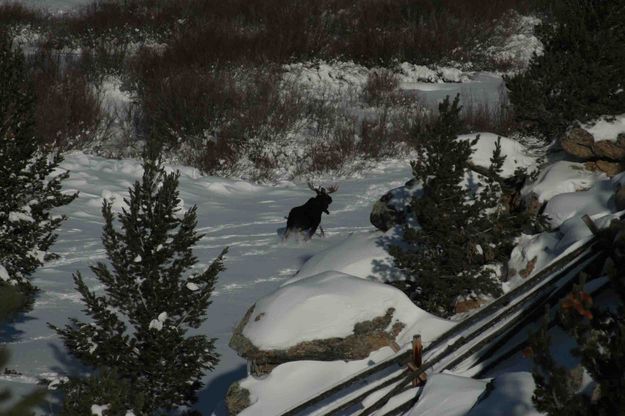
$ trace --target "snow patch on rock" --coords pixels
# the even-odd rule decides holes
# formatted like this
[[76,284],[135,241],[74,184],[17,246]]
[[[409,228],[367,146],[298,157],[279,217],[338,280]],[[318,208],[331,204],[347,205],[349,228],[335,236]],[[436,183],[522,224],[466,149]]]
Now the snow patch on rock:
[[524,146],[517,141],[509,138],[486,132],[462,135],[457,138],[460,140],[474,140],[479,134],[479,139],[473,147],[474,152],[471,157],[471,161],[476,165],[485,168],[489,168],[491,164],[490,160],[496,147],[496,143],[499,137],[500,141],[502,155],[506,157],[501,175],[505,178],[512,177],[517,168],[530,168],[536,164],[536,158],[528,155]]
[[522,194],[525,198],[534,195],[540,203],[548,201],[555,196],[559,194],[579,191],[589,189],[594,184],[599,181],[607,178],[605,174],[587,170],[583,163],[570,162],[564,161],[558,161],[545,168],[538,176],[534,182],[523,188]]
[[596,121],[583,126],[582,127],[593,136],[595,142],[605,140],[616,141],[619,135],[625,133],[625,114],[615,116],[605,116],[600,118]]
[[257,302],[254,312],[255,317],[262,316],[262,319],[251,318],[242,333],[257,347],[264,350],[285,349],[303,342],[337,337],[343,338],[352,334],[356,324],[383,316],[390,309],[394,309],[393,318],[390,326],[400,321],[406,325],[399,337],[410,327],[418,326],[425,343],[453,324],[434,316],[418,308],[399,290],[390,286],[334,271],[328,271],[289,284]]

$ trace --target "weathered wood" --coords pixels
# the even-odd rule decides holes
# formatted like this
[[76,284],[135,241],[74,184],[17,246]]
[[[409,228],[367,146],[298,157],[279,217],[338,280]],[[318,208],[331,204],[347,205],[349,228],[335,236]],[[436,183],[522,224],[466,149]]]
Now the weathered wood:
[[590,230],[594,236],[599,236],[600,232],[600,230],[594,222],[590,217],[590,216],[586,214],[581,217],[582,220],[585,224]]
[[[421,335],[414,335],[412,342],[412,362],[409,364],[412,364],[411,369],[413,371],[417,371],[417,369],[421,367],[422,363],[422,359],[423,347],[421,339]],[[423,373],[422,376],[417,378],[413,380],[412,385],[413,387],[417,387],[423,384],[427,381],[427,374]]]
[[[418,371],[412,372],[402,381],[381,398],[361,412],[358,416],[367,416],[380,409],[406,385],[410,383],[432,368],[436,364],[443,359],[456,351],[468,342],[466,338],[461,338],[438,355],[422,365]],[[456,365],[472,355],[481,348],[502,334],[508,332],[517,323],[517,319],[505,324],[502,330],[488,336],[466,352],[446,366],[445,368],[449,368]],[[532,300],[533,296],[531,296],[513,306],[503,315],[490,322],[496,324],[503,317],[516,312]],[[569,265],[558,275],[569,274],[579,262],[575,262]],[[468,339],[473,339],[476,333],[484,332],[487,328],[481,327],[472,334],[467,335]],[[584,262],[589,260],[597,254],[592,251],[584,256]],[[540,289],[541,293],[548,292],[554,288],[548,286]],[[548,295],[543,294],[539,303],[547,299]],[[520,314],[519,320],[525,316]],[[557,276],[553,278],[555,280],[560,276]]]
[[[588,260],[589,256],[600,250],[595,237],[576,249],[544,268],[518,287],[497,299],[453,327],[430,343],[427,347],[423,349],[423,353],[433,350],[446,342],[466,329],[493,314],[506,306],[525,293],[533,289],[555,273],[562,275],[582,261]],[[338,393],[352,385],[405,360],[409,360],[411,351],[407,351],[399,355],[367,369],[351,378],[340,383],[331,388],[282,414],[282,416],[292,416]],[[352,406],[356,403],[376,391],[390,384],[384,383],[384,386],[377,385],[342,404],[337,408],[330,410],[324,415],[333,415],[337,412]],[[404,381],[400,383],[398,390],[392,389],[394,393],[430,368],[426,362],[417,372],[409,372]],[[444,353],[458,348],[468,341],[464,339],[460,339],[445,349]],[[500,319],[512,312],[507,311],[496,319]],[[394,379],[401,379],[405,373],[403,372]],[[578,258],[586,251],[590,252],[582,258]],[[483,332],[482,328],[478,328],[475,332]],[[523,300],[520,304],[526,304]],[[369,413],[362,413],[363,416]],[[391,395],[386,395],[390,399]]]

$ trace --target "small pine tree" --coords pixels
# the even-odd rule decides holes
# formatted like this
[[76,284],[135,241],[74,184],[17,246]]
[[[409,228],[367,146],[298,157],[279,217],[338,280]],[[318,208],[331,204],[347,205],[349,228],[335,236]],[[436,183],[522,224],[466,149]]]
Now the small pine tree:
[[[105,222],[102,240],[113,269],[101,262],[90,268],[104,287],[104,294],[98,295],[89,290],[80,273],[74,274],[74,281],[93,323],[86,323],[73,319],[63,330],[53,326],[72,354],[93,368],[113,370],[118,378],[128,381],[134,392],[142,394],[145,398],[142,409],[136,409],[136,403],[125,403],[138,415],[148,415],[193,403],[204,371],[213,369],[218,360],[213,340],[203,335],[187,336],[188,330],[198,328],[205,318],[206,312],[218,273],[223,270],[223,252],[205,271],[185,277],[184,273],[198,262],[191,248],[202,236],[196,232],[196,206],[179,216],[178,173],[166,174],[160,164],[151,158],[145,158],[143,178],[135,183],[126,202],[130,206],[117,215],[122,229],[115,229],[111,203],[104,201],[102,211]],[[83,389],[93,384],[87,382],[82,384]]]
[[52,176],[63,159],[59,153],[51,154],[39,145],[33,129],[34,119],[34,100],[21,51],[12,49],[12,41],[8,36],[0,34],[0,188],[2,192],[0,196],[0,285],[18,285],[23,292],[31,292],[35,289],[28,279],[33,272],[45,261],[54,257],[48,250],[56,238],[55,231],[64,219],[63,215],[51,216],[50,210],[70,203],[77,195],[61,193],[61,182],[68,177],[68,172]]
[[[493,278],[493,271],[484,267],[484,250],[490,250],[491,239],[487,231],[492,228],[492,216],[490,212],[498,206],[498,200],[495,182],[490,183],[479,195],[463,186],[473,146],[477,140],[471,141],[456,140],[461,126],[459,96],[450,104],[448,97],[439,105],[439,119],[429,127],[423,141],[417,145],[418,159],[411,163],[414,177],[423,184],[423,195],[412,200],[411,207],[420,228],[405,227],[404,239],[408,249],[397,246],[390,249],[397,265],[409,274],[409,280],[390,282],[406,293],[417,305],[429,311],[445,316],[452,314],[455,299],[459,296],[497,295],[502,291]],[[499,170],[503,161],[498,144],[498,152],[493,157],[496,163],[492,169]]]
[[144,408],[145,398],[142,392],[136,390],[128,379],[120,378],[114,370],[103,369],[97,373],[85,378],[72,378],[62,386],[65,393],[60,416],[81,416],[94,414],[94,406],[105,409],[104,415],[132,415],[139,416]]
[[550,2],[548,15],[537,29],[537,34],[544,46],[544,54],[534,55],[527,70],[505,80],[517,120],[532,133],[542,136],[548,140],[556,139],[575,121],[586,122],[599,116],[609,114],[619,114],[625,112],[625,23],[625,6],[622,1],[590,0],[558,0]]
[[[559,323],[576,342],[576,346],[571,352],[580,359],[580,365],[572,369],[559,365],[550,353],[551,340],[548,333],[549,323],[548,314],[541,329],[530,336],[530,346],[526,352],[534,361],[533,375],[536,386],[533,397],[533,402],[538,410],[552,416],[580,416],[591,415],[602,416],[625,415],[625,326],[625,309],[624,270],[612,267],[609,273],[620,302],[618,309],[600,309],[593,305],[592,300],[582,289],[582,285],[576,286],[570,294],[561,302],[558,317]],[[583,370],[589,374],[595,384],[588,393],[581,392]]]
[[[36,391],[24,397],[9,407],[3,403],[12,398],[11,392],[7,389],[0,389],[0,416],[29,416],[34,414],[32,409],[44,399],[44,391]],[[23,307],[24,297],[14,287],[8,286],[0,287],[0,323],[10,318],[11,315]],[[8,362],[8,351],[4,348],[0,348],[0,368],[5,368]]]

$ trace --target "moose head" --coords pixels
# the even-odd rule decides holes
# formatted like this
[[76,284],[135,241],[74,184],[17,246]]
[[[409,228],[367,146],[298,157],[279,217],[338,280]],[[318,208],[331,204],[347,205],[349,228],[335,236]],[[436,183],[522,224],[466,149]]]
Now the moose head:
[[328,207],[332,203],[332,199],[330,195],[338,190],[338,186],[334,185],[330,186],[327,190],[323,187],[315,187],[312,182],[308,182],[307,184],[309,188],[316,193],[316,197],[308,201],[314,200],[319,207],[322,207],[322,211],[329,215]]
[[332,201],[330,195],[338,190],[338,185],[333,185],[327,188],[321,187],[315,187],[312,182],[308,182],[308,187],[317,194],[315,197],[310,199],[303,205],[291,209],[287,219],[287,230],[285,237],[291,232],[295,230],[305,233],[307,239],[313,236],[320,225],[322,213],[329,214],[328,208]]

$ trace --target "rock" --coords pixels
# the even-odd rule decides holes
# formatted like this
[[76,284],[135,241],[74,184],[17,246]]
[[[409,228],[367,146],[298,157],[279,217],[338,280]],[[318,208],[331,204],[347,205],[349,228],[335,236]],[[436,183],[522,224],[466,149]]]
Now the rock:
[[383,232],[387,231],[397,224],[401,224],[405,222],[405,213],[396,209],[388,203],[392,194],[388,193],[374,203],[370,216],[370,223]]
[[591,169],[604,172],[609,176],[613,176],[625,170],[625,166],[622,162],[625,157],[625,134],[621,133],[616,137],[596,137],[590,132],[583,128],[578,127],[572,129],[560,139],[560,143],[563,149],[569,154],[590,162],[587,166]]
[[252,363],[252,372],[256,375],[268,374],[272,369],[281,364],[289,361],[304,360],[332,361],[337,360],[353,360],[364,359],[372,352],[392,343],[405,326],[402,322],[395,322],[389,330],[387,330],[393,319],[395,308],[389,308],[384,315],[368,321],[363,321],[355,324],[351,335],[342,338],[338,337],[301,342],[284,350],[262,350],[256,347],[243,333],[243,329],[255,311],[253,305],[235,329],[229,344],[239,355]]
[[456,314],[464,313],[472,310],[477,309],[487,302],[486,300],[479,298],[475,298],[471,297],[467,298],[461,298],[457,299],[454,305],[454,310]]
[[585,160],[594,158],[595,154],[593,150],[594,138],[589,132],[582,128],[573,128],[566,135],[561,138],[560,144],[567,153]]
[[534,257],[530,260],[529,261],[524,269],[521,270],[517,273],[524,279],[526,279],[533,271],[536,265],[537,259],[536,255],[535,257]]
[[616,209],[618,211],[625,210],[625,186],[622,186],[616,190],[614,198]]
[[416,182],[413,178],[403,186],[391,190],[384,194],[374,205],[370,217],[370,222],[378,229],[385,232],[397,225],[402,225],[406,223],[410,212],[410,203],[413,197],[421,190],[421,186],[417,186]]
[[230,386],[228,390],[225,398],[225,402],[228,413],[229,416],[234,416],[238,414],[245,409],[251,405],[250,398],[250,393],[247,389],[241,388],[239,382],[235,382]]
[[616,175],[621,172],[625,170],[625,165],[620,162],[616,162],[605,160],[598,160],[594,161],[589,161],[584,164],[589,170],[602,172],[611,177]]
[[603,159],[607,159],[615,161],[621,160],[625,158],[625,135],[621,134],[614,140],[601,140],[595,141],[593,147],[593,151],[597,157]]

